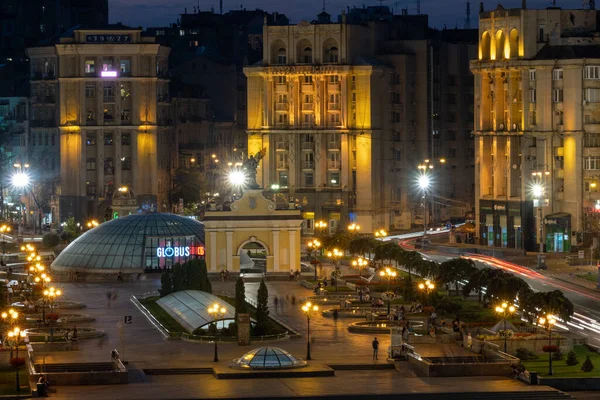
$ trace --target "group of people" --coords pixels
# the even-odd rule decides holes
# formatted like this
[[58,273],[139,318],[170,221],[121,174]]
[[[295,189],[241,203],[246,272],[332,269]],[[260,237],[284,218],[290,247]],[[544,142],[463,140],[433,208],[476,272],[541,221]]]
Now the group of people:
[[295,271],[292,269],[290,269],[290,273],[289,278],[290,281],[296,280],[297,282],[300,278],[300,272],[297,268]]
[[229,281],[230,279],[230,275],[228,270],[226,268],[225,270],[221,270],[220,275],[221,281]]
[[360,286],[357,285],[356,290],[359,297],[359,300],[362,304],[363,301],[369,301],[371,297],[370,296],[370,290],[368,286],[364,286],[364,288]]
[[76,326],[74,326],[72,331],[69,329],[67,329],[64,335],[65,340],[68,341],[77,341],[78,339],[78,332]]
[[273,300],[273,304],[276,312],[280,311],[283,313],[287,303],[289,303],[293,306],[296,305],[296,297],[293,295],[289,296],[289,295],[279,297],[278,296],[274,296]]

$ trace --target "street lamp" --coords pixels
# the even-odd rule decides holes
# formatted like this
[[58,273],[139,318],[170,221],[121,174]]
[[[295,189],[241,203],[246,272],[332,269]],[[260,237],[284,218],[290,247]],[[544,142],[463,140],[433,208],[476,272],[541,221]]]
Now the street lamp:
[[[15,163],[13,166],[15,170],[11,177],[11,183],[13,188],[18,189],[25,191],[30,184],[31,180],[30,176],[27,171],[30,165],[28,164]],[[21,234],[24,226],[24,222],[23,203],[19,194],[19,234]]]
[[507,325],[506,327],[507,321],[506,322],[507,315],[511,315],[515,313],[516,309],[514,305],[509,306],[507,302],[503,302],[501,305],[496,307],[495,310],[497,313],[503,316],[504,324],[504,353],[507,353]]
[[[14,364],[16,371],[16,390],[20,392],[20,388],[19,367],[20,367],[18,353],[20,343],[21,339],[25,337],[26,333],[16,326],[13,330],[8,332],[8,337],[9,341],[14,342],[15,348],[15,355],[16,353]],[[12,345],[11,347],[11,354],[12,352]]]
[[334,261],[335,269],[334,273],[335,277],[335,283],[336,293],[338,290],[338,283],[339,265],[338,263],[340,258],[343,256],[343,251],[340,250],[336,248],[332,249],[334,250],[328,251],[327,256],[329,258],[333,260]]
[[352,259],[351,266],[359,271],[359,276],[361,273],[361,271],[367,267],[368,267],[369,263],[370,262],[362,257],[358,257],[357,259],[353,260]]
[[244,187],[247,181],[247,179],[246,175],[243,171],[239,170],[232,170],[228,175],[228,181],[231,186],[239,188],[240,187]]
[[315,281],[318,279],[317,268],[316,258],[316,254],[321,246],[321,242],[317,239],[311,239],[307,244],[307,246],[310,250],[311,255],[313,255],[313,263],[314,267]]
[[[397,276],[397,272],[388,267],[384,270],[380,271],[380,273],[379,273],[381,277],[387,279],[388,283],[388,292],[390,288],[389,288],[391,281],[395,280]],[[390,303],[393,296],[389,294],[387,296],[387,315],[391,314],[390,313]]]
[[543,253],[543,208],[542,210],[543,202],[543,198],[545,190],[542,181],[532,183],[531,190],[534,200],[534,206],[537,201],[537,205],[539,213],[539,251]]
[[320,220],[315,223],[315,228],[320,231],[322,232],[328,226],[327,222],[323,221],[324,220]]
[[[549,339],[549,346],[552,346],[551,342],[552,326],[556,324],[556,318],[552,315],[549,314],[545,316],[547,317],[540,317],[538,321],[541,326],[548,331]],[[550,351],[548,352],[549,356],[549,370],[548,375],[553,375],[552,358],[552,352]],[[551,350],[551,348],[548,349]]]
[[11,231],[11,227],[5,224],[4,223],[1,227],[0,225],[0,233],[2,237],[2,243],[1,241],[2,249],[2,258],[4,261],[6,250],[6,245],[5,234],[10,232]]
[[[427,233],[427,194],[429,189],[431,185],[431,180],[429,175],[425,166],[424,165],[422,169],[420,165],[419,167],[422,171],[418,179],[418,185],[423,194],[423,207],[424,209],[423,220],[424,238]],[[430,167],[434,167],[431,164]]]
[[310,323],[311,313],[316,313],[319,309],[318,305],[314,305],[310,302],[306,302],[302,307],[302,311],[306,314],[307,318],[307,351],[306,360],[311,360],[311,352],[310,331]]
[[89,221],[86,225],[88,228],[89,229],[97,227],[99,224],[99,223],[96,219]]
[[220,306],[220,305],[216,303],[207,309],[208,314],[212,316],[215,327],[214,351],[214,363],[219,361],[218,357],[217,338],[217,332],[218,332],[217,328],[216,323],[218,319],[224,317],[227,311],[225,307]]
[[384,229],[379,229],[374,232],[375,237],[378,238],[382,238],[387,237],[388,234],[387,233]]
[[359,225],[355,223],[350,223],[347,228],[349,232],[356,233],[361,229],[360,225]]
[[426,282],[422,282],[418,285],[418,289],[423,293],[424,293],[424,300],[426,300],[431,292],[435,289],[435,284],[429,280],[424,281]]

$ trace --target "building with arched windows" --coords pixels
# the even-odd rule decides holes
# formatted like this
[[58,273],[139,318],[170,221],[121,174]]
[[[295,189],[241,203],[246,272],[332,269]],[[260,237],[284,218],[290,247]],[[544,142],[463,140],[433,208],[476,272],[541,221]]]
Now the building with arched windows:
[[531,250],[544,248],[548,251],[568,252],[572,246],[582,242],[585,232],[596,231],[599,222],[600,196],[596,183],[600,178],[600,28],[598,24],[598,11],[592,9],[564,10],[556,6],[541,10],[527,8],[524,0],[522,8],[505,9],[500,5],[493,11],[480,11],[478,59],[471,62],[471,70],[475,76],[476,220],[480,244]]

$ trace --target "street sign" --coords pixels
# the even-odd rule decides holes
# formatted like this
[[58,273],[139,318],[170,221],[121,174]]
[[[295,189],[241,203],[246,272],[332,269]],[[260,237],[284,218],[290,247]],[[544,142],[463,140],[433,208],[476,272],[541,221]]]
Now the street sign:
[[584,253],[584,251],[583,250],[579,250],[578,253],[578,257],[579,259],[583,259],[585,258]]
[[130,315],[126,315],[128,316],[124,316],[124,324],[132,324],[132,316]]

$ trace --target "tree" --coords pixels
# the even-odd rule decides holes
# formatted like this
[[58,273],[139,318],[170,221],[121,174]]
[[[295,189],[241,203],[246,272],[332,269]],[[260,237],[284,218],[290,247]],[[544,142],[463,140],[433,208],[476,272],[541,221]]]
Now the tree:
[[567,366],[573,366],[578,364],[579,362],[577,359],[575,352],[572,349],[568,354],[565,362]]
[[60,242],[60,238],[59,235],[53,232],[52,232],[45,234],[43,237],[43,244],[44,246],[53,250]]
[[262,279],[258,289],[257,298],[256,317],[255,334],[259,336],[265,335],[268,329],[268,317],[269,313],[268,306],[268,290],[266,285],[264,279]]
[[206,190],[204,190],[205,184],[202,178],[199,168],[191,167],[193,168],[181,168],[176,171],[174,181],[174,188],[172,192],[172,197],[171,199],[173,203],[177,203],[180,198],[184,200],[184,204],[197,203],[201,201],[202,195]]
[[574,307],[571,301],[565,297],[563,293],[559,290],[555,290],[548,292],[539,292],[535,293],[531,292],[524,297],[523,310],[530,320],[534,320],[537,316],[550,314],[557,315],[565,322],[569,321],[574,312]]
[[61,239],[65,241],[65,242],[69,242],[73,240],[79,235],[79,231],[80,231],[74,218],[75,217],[70,217],[65,221],[65,225],[63,230],[60,235]]
[[198,265],[200,277],[201,285],[201,290],[208,293],[212,293],[212,286],[208,276],[206,261],[202,259],[198,261]]
[[404,252],[404,250],[398,246],[398,244],[392,241],[382,243],[376,246],[374,250],[374,261],[387,261],[391,263],[392,260],[397,260],[401,252]]
[[247,305],[245,293],[245,286],[243,278],[239,277],[236,282],[235,291],[235,309],[236,323],[238,314],[242,314],[247,313]]
[[366,254],[370,254],[374,252],[374,249],[381,243],[374,238],[370,236],[359,236],[351,239],[348,245],[348,251],[354,256],[362,256]]
[[426,279],[434,280],[434,281],[438,279],[440,272],[440,266],[437,262],[433,261],[422,260],[421,262],[417,264],[415,268],[415,272],[423,278]]
[[454,283],[456,296],[459,296],[459,291],[460,281],[468,279],[475,270],[474,264],[472,260],[463,258],[457,258],[444,262],[440,266],[440,280],[447,284]]
[[163,297],[173,293],[173,289],[172,274],[168,271],[164,271],[161,275],[161,287],[159,291],[161,297]]
[[347,231],[339,229],[334,234],[321,237],[322,247],[324,249],[330,249],[337,248],[343,251],[347,249],[351,239],[350,235]]
[[172,274],[173,292],[177,292],[185,289],[186,282],[185,281],[186,278],[184,269],[181,264],[178,263],[172,266]]
[[586,358],[586,359],[581,368],[582,371],[587,372],[591,372],[594,368],[594,366],[591,360],[589,354]]
[[186,289],[195,290],[205,291],[205,283],[202,274],[200,264],[197,260],[192,260],[184,264],[184,269],[187,277],[185,287]]
[[470,293],[474,291],[478,294],[478,301],[480,304],[482,303],[483,293],[488,281],[490,275],[493,270],[490,268],[485,268],[481,269],[477,269],[473,270],[470,276],[468,277],[466,285],[463,286],[463,296],[468,297]]

